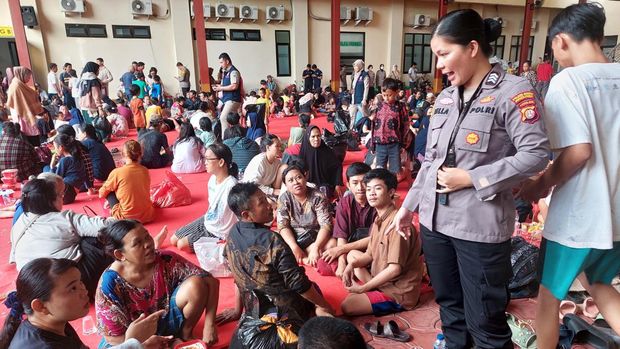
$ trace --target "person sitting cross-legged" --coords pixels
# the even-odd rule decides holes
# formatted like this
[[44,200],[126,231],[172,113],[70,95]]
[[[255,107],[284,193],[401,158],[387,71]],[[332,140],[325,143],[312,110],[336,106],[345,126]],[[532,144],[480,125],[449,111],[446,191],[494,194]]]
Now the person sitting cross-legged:
[[412,309],[418,304],[423,268],[419,258],[421,249],[421,244],[415,231],[409,239],[405,239],[391,226],[397,211],[392,199],[397,186],[396,176],[385,169],[373,169],[363,177],[367,187],[366,192],[369,205],[377,209],[377,216],[371,228],[369,245],[366,252],[350,251],[347,256],[348,264],[343,274],[343,282],[349,294],[342,303],[341,307],[344,314],[350,316],[373,314],[377,316]]
[[324,194],[317,189],[307,186],[306,172],[299,164],[293,163],[283,171],[283,177],[287,190],[279,195],[277,206],[277,228],[279,233],[289,246],[298,262],[311,265],[316,267],[324,250],[336,245],[335,239],[331,238],[332,224],[332,218],[329,208],[329,204]]
[[[281,236],[272,232],[265,224],[273,221],[273,211],[265,195],[255,183],[238,183],[230,191],[227,204],[240,220],[230,231],[224,253],[227,259],[237,287],[237,309],[227,309],[215,319],[220,323],[230,321],[241,316],[241,310],[246,308],[238,328],[250,327],[252,322],[270,315],[272,309],[278,314],[276,321],[281,321],[285,326],[290,319],[293,324],[286,329],[291,335],[282,340],[290,344],[296,344],[299,327],[295,325],[306,321],[315,316],[331,316],[335,313],[323,296],[318,286],[308,279],[304,269],[298,263],[290,248]],[[245,331],[237,330],[233,335],[230,348],[253,348]],[[281,314],[287,314],[288,320],[280,317]]]
[[371,170],[370,166],[361,162],[357,162],[350,165],[346,172],[347,182],[350,195],[346,195],[341,199],[336,207],[335,218],[335,222],[332,236],[337,240],[337,246],[330,248],[323,252],[322,258],[329,263],[338,259],[338,265],[335,275],[341,278],[348,262],[346,260],[348,252],[353,250],[360,251],[364,251],[367,249],[369,240],[369,231],[376,217],[376,210],[374,206],[369,205],[366,195],[366,185],[364,181],[364,175]]

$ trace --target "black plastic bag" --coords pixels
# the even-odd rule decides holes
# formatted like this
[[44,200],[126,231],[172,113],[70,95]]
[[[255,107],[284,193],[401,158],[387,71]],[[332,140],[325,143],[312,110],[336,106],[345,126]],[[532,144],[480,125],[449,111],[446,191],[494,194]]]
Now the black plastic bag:
[[538,277],[538,265],[539,249],[528,243],[521,237],[511,237],[511,263],[513,275],[509,283],[509,288],[511,299],[528,298],[535,297],[538,293],[539,284]]

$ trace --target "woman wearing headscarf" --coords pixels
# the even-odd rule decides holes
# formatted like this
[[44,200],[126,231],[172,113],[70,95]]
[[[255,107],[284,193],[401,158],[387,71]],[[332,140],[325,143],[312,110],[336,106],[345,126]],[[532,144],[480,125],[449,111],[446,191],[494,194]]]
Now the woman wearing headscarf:
[[313,93],[307,93],[299,99],[299,113],[312,113],[312,105],[314,100],[314,96]]
[[302,141],[300,153],[299,157],[303,162],[308,172],[308,181],[314,184],[318,187],[325,187],[327,192],[328,197],[332,197],[337,186],[342,186],[342,162],[338,160],[332,149],[328,147],[322,139],[319,127],[310,125],[307,129],[306,133]]
[[402,75],[399,69],[398,68],[398,64],[397,66],[396,64],[392,66],[392,69],[388,77],[396,80],[401,81],[401,75]]
[[89,124],[91,124],[95,115],[103,115],[103,108],[101,83],[98,78],[99,66],[97,63],[91,61],[86,64],[83,70],[78,84],[80,93],[80,97],[78,103],[85,121]]
[[[10,80],[9,87],[7,93],[7,105],[10,109],[12,120],[15,123],[20,125],[21,131],[26,137],[29,142],[34,146],[40,146],[39,130],[37,126],[37,115],[42,114],[44,110],[39,100],[37,91],[26,84],[32,79],[32,71],[28,68],[19,66],[13,68],[13,73],[14,77]],[[7,68],[7,73],[10,71]]]

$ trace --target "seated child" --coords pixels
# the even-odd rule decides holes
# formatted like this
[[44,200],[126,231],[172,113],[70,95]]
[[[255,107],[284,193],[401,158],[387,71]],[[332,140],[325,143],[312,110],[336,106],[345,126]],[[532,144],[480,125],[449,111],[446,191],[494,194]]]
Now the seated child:
[[217,141],[217,139],[213,131],[212,123],[210,117],[202,117],[199,121],[199,128],[196,133],[202,142],[204,147],[206,148]]
[[104,109],[108,120],[112,126],[112,135],[118,138],[127,137],[129,130],[129,126],[126,118],[119,114],[120,113],[114,112],[109,106]]
[[175,173],[197,173],[205,171],[205,164],[204,157],[205,149],[200,139],[195,134],[193,126],[188,122],[182,122],[179,128],[179,137],[172,146],[173,156],[171,171]]
[[365,253],[354,250],[349,252],[347,258],[348,264],[344,271],[342,279],[349,294],[342,303],[341,307],[344,314],[348,316],[371,314],[378,316],[401,311],[414,309],[418,302],[423,269],[420,259],[421,245],[416,233],[409,238],[404,240],[396,230],[390,229],[397,212],[393,199],[397,184],[396,176],[385,169],[373,169],[363,177],[367,187],[366,192],[369,205],[377,210],[377,216],[371,228],[369,245]]

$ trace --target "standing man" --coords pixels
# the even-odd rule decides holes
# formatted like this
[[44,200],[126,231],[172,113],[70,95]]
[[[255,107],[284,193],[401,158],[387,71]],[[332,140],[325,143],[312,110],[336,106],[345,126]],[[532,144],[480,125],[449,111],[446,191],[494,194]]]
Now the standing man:
[[343,65],[341,68],[339,75],[340,81],[340,88],[342,88],[342,91],[346,91],[347,89],[347,84],[346,75],[347,77],[346,67]]
[[135,71],[134,64],[132,64],[127,72],[122,75],[120,79],[123,87],[126,98],[129,102],[132,98],[131,89],[132,83],[135,77],[134,75]]
[[222,53],[219,57],[219,62],[223,72],[222,77],[221,85],[215,86],[214,91],[219,92],[223,92],[221,100],[223,104],[223,107],[220,116],[220,120],[222,132],[222,140],[224,137],[223,133],[228,127],[227,117],[229,113],[237,113],[242,101],[242,79],[240,73],[232,64],[230,56],[226,53]]
[[313,72],[312,76],[313,84],[313,92],[317,93],[321,93],[321,81],[323,77],[323,75],[322,71],[318,68],[316,64],[313,64],[312,67]]
[[409,83],[410,90],[413,92],[415,85],[416,87],[416,83],[418,72],[417,64],[418,63],[414,62],[413,63],[409,69],[408,71]]
[[76,103],[72,95],[71,90],[68,84],[72,76],[71,73],[72,67],[72,63],[65,63],[63,66],[63,71],[59,77],[60,83],[62,86],[62,92],[64,101],[63,101],[69,110],[76,107]]
[[386,79],[387,75],[386,71],[384,69],[384,64],[380,64],[379,70],[376,72],[376,76],[374,85],[376,88],[376,92],[377,94],[381,92],[380,90],[382,86],[385,79]]
[[96,61],[99,66],[99,72],[98,77],[101,83],[102,91],[102,92],[105,96],[109,96],[109,83],[114,80],[113,79],[112,73],[110,71],[104,64],[104,62],[103,58],[97,58]]
[[368,100],[372,100],[375,96],[376,95],[375,86],[375,82],[376,74],[373,70],[373,65],[369,65],[367,68],[367,72],[369,79],[369,93]]
[[534,88],[536,88],[537,84],[537,77],[536,72],[531,69],[531,62],[528,60],[523,63],[521,77],[523,77],[527,79]]
[[351,122],[350,129],[352,129],[359,119],[363,118],[364,116],[369,90],[369,79],[368,75],[364,69],[364,60],[358,59],[353,63],[354,73],[352,80],[351,90],[352,100],[349,110]]
[[58,70],[56,63],[50,63],[49,68],[49,72],[47,78],[48,90],[47,88],[48,96],[49,100],[52,100],[54,96],[62,95],[63,91],[62,90],[62,86],[57,75],[56,74]]
[[191,86],[190,79],[190,71],[180,62],[179,61],[176,65],[178,70],[178,75],[176,78],[179,82],[179,84],[181,91],[183,97],[187,96],[186,95],[189,91]]
[[307,64],[306,69],[302,72],[302,77],[304,81],[304,88],[302,92],[307,93],[311,92],[313,85],[313,79],[312,75],[313,73],[311,64]]
[[537,89],[541,98],[545,98],[548,88],[549,88],[549,84],[553,74],[553,69],[550,63],[548,56],[545,56],[544,61],[538,65],[537,70],[537,74],[538,80],[537,85]]
[[[620,129],[620,64],[610,63],[599,46],[603,40],[606,17],[601,5],[594,3],[572,5],[561,11],[552,21],[548,33],[554,56],[563,70],[554,77],[548,92],[550,98],[545,101],[545,119],[551,147],[556,156],[554,161],[540,177],[527,183],[521,190],[521,196],[528,201],[544,197],[553,188],[541,246],[540,283],[536,321],[537,346],[541,349],[556,348],[559,335],[557,317],[561,301],[567,294],[574,279],[578,279],[593,298],[600,312],[613,331],[620,332],[620,293],[611,286],[612,279],[620,272],[620,191],[618,184],[620,173],[620,156],[617,137]],[[563,321],[576,323],[570,314]],[[613,343],[611,336],[605,336],[608,343]]]

